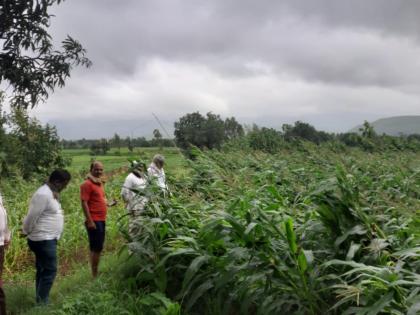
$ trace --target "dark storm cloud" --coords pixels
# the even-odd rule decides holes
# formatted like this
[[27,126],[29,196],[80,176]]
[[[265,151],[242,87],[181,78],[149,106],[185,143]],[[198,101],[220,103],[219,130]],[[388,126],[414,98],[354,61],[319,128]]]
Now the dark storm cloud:
[[112,71],[116,74],[132,74],[137,63],[152,57],[160,57],[165,59],[204,63],[227,75],[252,75],[244,65],[249,61],[262,60],[269,64],[275,73],[287,71],[305,79],[340,84],[372,84],[385,86],[418,83],[419,64],[413,62],[420,52],[412,36],[418,39],[420,1],[327,1],[323,0],[307,1],[280,1],[228,0],[212,1],[180,0],[166,1],[162,0],[146,1],[93,1],[71,0],[57,8],[57,20],[53,22],[59,34],[70,33],[85,43],[98,71]]
[[371,0],[367,1],[361,0],[344,1],[324,0],[309,1],[299,0],[288,2],[291,9],[303,16],[318,19],[331,27],[346,27],[358,29],[373,29],[378,31],[385,35],[389,34],[405,36],[411,36],[420,39],[420,21],[418,17],[420,12],[420,2],[416,0]]
[[38,112],[43,120],[62,118],[64,114],[70,118],[102,116],[131,118],[137,113],[155,111],[169,121],[191,111],[212,111],[225,115],[234,115],[246,122],[260,121],[270,125],[281,125],[280,120],[304,119],[323,127],[328,125],[326,117],[341,117],[350,119],[346,124],[339,122],[329,125],[331,129],[359,123],[366,119],[399,114],[420,114],[420,40],[420,1],[408,0],[339,1],[335,0],[216,0],[212,1],[196,0],[67,0],[53,10],[56,16],[51,26],[55,38],[62,39],[69,34],[82,42],[95,65],[89,70],[76,69],[66,88],[57,92]]

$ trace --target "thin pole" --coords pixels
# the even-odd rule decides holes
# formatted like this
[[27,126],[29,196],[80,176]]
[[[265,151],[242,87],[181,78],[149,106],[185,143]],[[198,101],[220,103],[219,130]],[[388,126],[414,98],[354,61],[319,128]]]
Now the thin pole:
[[171,141],[174,145],[174,147],[178,149],[178,152],[182,154],[182,150],[178,147],[176,143],[170,136],[168,132],[161,122],[157,116],[158,115],[155,115],[152,111],[152,114],[157,122],[158,122],[159,125],[165,133],[169,140],[170,138],[171,140]]

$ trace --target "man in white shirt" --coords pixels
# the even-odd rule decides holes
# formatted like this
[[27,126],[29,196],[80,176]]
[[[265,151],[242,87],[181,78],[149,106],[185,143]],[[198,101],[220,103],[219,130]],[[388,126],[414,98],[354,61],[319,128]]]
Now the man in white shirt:
[[7,215],[6,210],[3,205],[2,197],[0,194],[0,314],[6,314],[5,295],[3,289],[3,281],[2,277],[4,260],[4,254],[5,248],[7,248],[10,242],[11,234],[8,228],[7,221]]
[[139,233],[141,225],[141,215],[145,208],[145,206],[148,200],[144,194],[144,190],[146,187],[147,181],[144,173],[146,168],[145,164],[140,162],[132,161],[131,171],[126,178],[123,185],[121,192],[122,199],[124,200],[127,210],[129,214],[129,228],[128,232],[131,240],[134,240]]
[[23,222],[23,233],[28,237],[28,247],[35,253],[36,279],[36,302],[40,304],[47,304],[50,290],[53,284],[57,270],[57,257],[56,252],[57,246],[57,242],[60,237],[63,230],[64,217],[59,200],[59,193],[66,187],[72,177],[69,172],[65,170],[54,170],[51,174],[47,183],[40,187],[34,194],[30,202],[28,213]]
[[165,195],[169,192],[168,189],[166,182],[166,178],[165,174],[164,169],[165,158],[161,155],[160,154],[156,154],[153,158],[152,162],[149,167],[148,170],[148,175],[150,180],[155,180],[158,187],[160,187],[162,191],[163,191]]

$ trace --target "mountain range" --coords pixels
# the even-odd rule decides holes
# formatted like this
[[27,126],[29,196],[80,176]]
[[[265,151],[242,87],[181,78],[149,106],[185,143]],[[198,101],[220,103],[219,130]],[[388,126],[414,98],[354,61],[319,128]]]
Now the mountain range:
[[[413,116],[396,116],[387,118],[383,118],[370,123],[373,127],[376,133],[380,135],[385,134],[393,136],[407,135],[414,134],[420,134],[420,116],[411,115]],[[361,128],[361,124],[351,129],[350,132],[359,132],[359,128]]]

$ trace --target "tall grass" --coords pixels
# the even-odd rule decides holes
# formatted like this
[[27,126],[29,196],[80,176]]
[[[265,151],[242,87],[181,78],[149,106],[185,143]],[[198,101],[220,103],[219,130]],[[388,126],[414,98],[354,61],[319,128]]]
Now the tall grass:
[[175,197],[151,201],[147,212],[143,219],[141,233],[129,244],[134,260],[140,262],[131,267],[136,271],[126,276],[135,283],[135,288],[148,288],[165,294],[175,301],[179,301],[188,314],[267,314],[271,313],[304,314],[414,314],[418,311],[420,299],[419,290],[420,283],[418,217],[420,185],[419,158],[416,154],[366,154],[356,150],[344,155],[303,144],[300,150],[273,155],[251,152],[195,152],[196,160],[190,163],[191,173],[183,179],[171,185],[176,188]]

